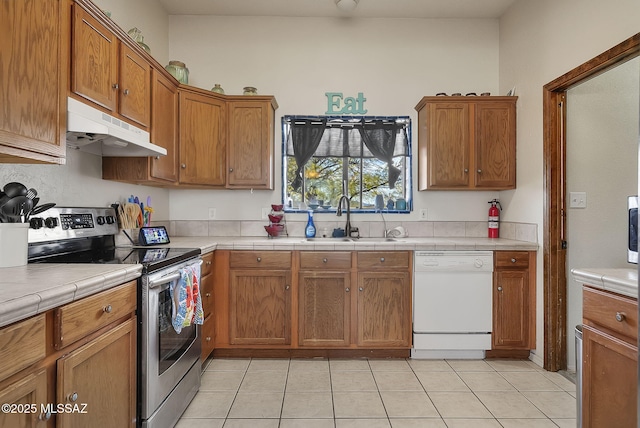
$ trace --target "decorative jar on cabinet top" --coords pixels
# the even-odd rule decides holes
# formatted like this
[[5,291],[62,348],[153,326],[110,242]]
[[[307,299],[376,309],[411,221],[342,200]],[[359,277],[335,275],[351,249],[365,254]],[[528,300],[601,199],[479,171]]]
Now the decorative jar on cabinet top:
[[257,89],[254,87],[244,87],[243,90],[243,95],[257,95]]
[[211,91],[215,93],[223,94],[225,93],[223,88],[219,85],[221,84],[215,84]]
[[189,71],[184,62],[174,60],[169,62],[169,63],[165,68],[168,72],[174,76],[179,82],[184,84],[188,84]]

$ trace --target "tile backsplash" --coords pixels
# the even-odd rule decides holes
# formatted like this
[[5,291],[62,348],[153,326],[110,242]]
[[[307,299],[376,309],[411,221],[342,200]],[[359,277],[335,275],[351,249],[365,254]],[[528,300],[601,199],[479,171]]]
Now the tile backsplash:
[[[267,237],[264,227],[268,222],[264,220],[237,221],[177,220],[158,223],[166,226],[171,236],[209,236],[232,237]],[[387,230],[401,225],[409,237],[487,237],[487,221],[428,222],[401,222],[387,221],[386,226]],[[537,224],[522,223],[500,222],[500,238],[531,242],[537,242]],[[352,223],[352,227],[358,227],[361,237],[382,237],[385,226],[383,222],[378,221],[372,222],[357,221]],[[344,228],[345,224],[344,219],[339,221],[316,221],[316,236],[322,237],[325,233],[329,238],[335,228]],[[306,221],[286,221],[287,234],[292,237],[303,237]]]

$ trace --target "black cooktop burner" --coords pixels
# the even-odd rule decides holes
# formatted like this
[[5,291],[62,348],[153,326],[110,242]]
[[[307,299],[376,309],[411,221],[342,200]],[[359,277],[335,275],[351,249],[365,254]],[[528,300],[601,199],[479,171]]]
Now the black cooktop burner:
[[146,247],[142,248],[138,247],[99,247],[97,248],[92,248],[81,251],[50,255],[46,257],[38,258],[32,258],[29,262],[36,263],[83,263],[106,264],[143,264],[143,273],[149,273],[197,256],[201,253],[200,249],[194,248],[164,248]]

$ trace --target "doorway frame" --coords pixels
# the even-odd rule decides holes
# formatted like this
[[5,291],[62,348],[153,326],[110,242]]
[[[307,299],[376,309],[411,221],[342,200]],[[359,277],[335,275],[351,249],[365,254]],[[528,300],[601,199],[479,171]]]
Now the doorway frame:
[[544,203],[543,259],[544,311],[544,369],[551,371],[563,370],[567,368],[567,308],[566,234],[566,91],[572,87],[604,72],[628,60],[640,55],[640,32],[543,86]]

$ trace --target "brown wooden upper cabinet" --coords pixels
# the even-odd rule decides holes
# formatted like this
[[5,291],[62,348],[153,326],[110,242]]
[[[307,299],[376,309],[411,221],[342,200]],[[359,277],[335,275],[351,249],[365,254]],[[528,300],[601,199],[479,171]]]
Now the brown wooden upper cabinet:
[[516,103],[517,97],[454,97],[430,96],[423,97],[416,107],[418,114],[418,172],[419,190],[493,190],[514,189],[516,185]]
[[148,129],[150,125],[151,111],[150,95],[151,91],[151,66],[147,60],[123,42],[110,30],[77,4],[73,5],[71,80],[71,91],[82,99],[90,101],[113,115],[144,129]]
[[225,166],[226,152],[226,107],[223,99],[194,88],[184,89],[180,88],[179,121],[180,136],[179,143],[180,160],[179,179],[180,184],[224,187],[226,180]]
[[228,176],[227,187],[232,188],[242,188],[273,189],[274,139],[274,115],[277,105],[273,97],[243,97],[232,97],[227,103],[228,117],[228,129],[227,172]]
[[178,83],[173,79],[169,78],[164,71],[152,68],[151,76],[152,94],[151,127],[150,134],[151,142],[167,150],[167,156],[143,157],[102,157],[102,179],[111,180],[158,186],[172,185],[178,181],[178,158],[179,154],[178,139]]
[[56,0],[24,0],[20,1],[4,1],[0,15],[0,55],[3,66],[0,75],[0,103],[3,107],[3,112],[0,116],[0,162],[19,163],[31,163],[40,162],[64,164],[66,152],[66,122],[68,70],[66,66],[69,53],[68,45],[69,11],[66,3]]

